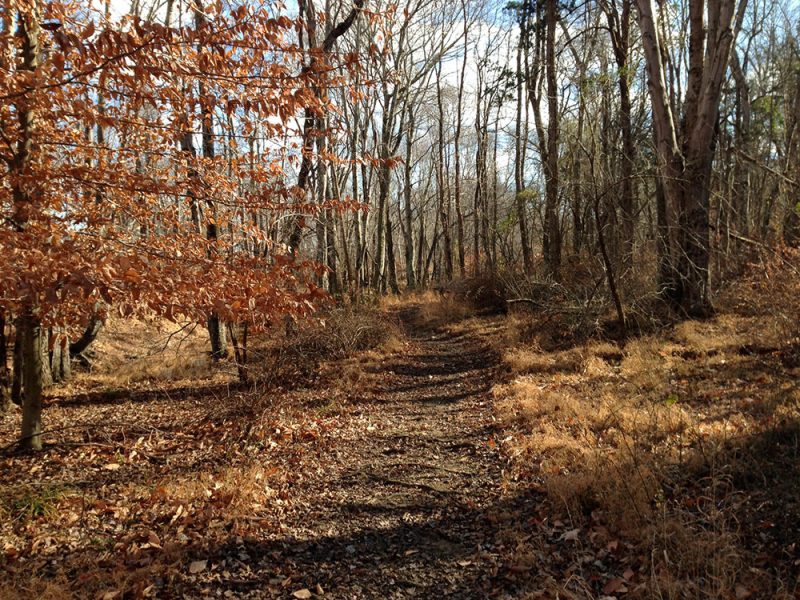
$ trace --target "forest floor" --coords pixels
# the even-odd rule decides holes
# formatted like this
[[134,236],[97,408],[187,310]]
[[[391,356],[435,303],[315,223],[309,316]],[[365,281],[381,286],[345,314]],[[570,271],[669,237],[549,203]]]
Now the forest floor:
[[[218,398],[203,393],[129,398],[55,398],[48,407],[49,442],[42,455],[33,457],[5,451],[0,479],[5,515],[0,532],[5,570],[2,597],[209,597],[456,598],[513,597],[518,578],[532,567],[515,564],[507,524],[523,521],[536,497],[513,494],[505,485],[490,392],[497,378],[498,356],[477,338],[425,325],[415,305],[394,312],[408,333],[403,351],[360,358],[363,375],[344,383],[346,403],[332,384],[285,392],[256,407],[251,393]],[[6,417],[0,435],[3,443],[13,440],[15,421]],[[353,372],[338,365],[329,374]]]
[[[739,291],[724,313],[710,321],[680,323],[619,345],[594,338],[563,337],[569,325],[558,317],[525,314],[474,317],[474,309],[431,295],[401,299],[347,327],[330,322],[325,335],[344,339],[368,326],[393,333],[371,349],[345,353],[312,369],[299,364],[296,353],[282,356],[280,378],[295,377],[294,387],[236,388],[226,371],[210,372],[203,358],[202,339],[174,349],[182,360],[132,356],[130,339],[108,353],[146,361],[148,377],[135,376],[141,369],[115,363],[62,389],[46,403],[46,448],[38,456],[20,454],[13,448],[19,417],[15,412],[0,419],[0,598],[423,598],[786,598],[797,597],[800,569],[798,440],[800,436],[800,342],[794,336],[793,308],[780,318]],[[299,346],[319,347],[321,333],[312,331]],[[776,299],[775,289],[752,288],[757,297]]]

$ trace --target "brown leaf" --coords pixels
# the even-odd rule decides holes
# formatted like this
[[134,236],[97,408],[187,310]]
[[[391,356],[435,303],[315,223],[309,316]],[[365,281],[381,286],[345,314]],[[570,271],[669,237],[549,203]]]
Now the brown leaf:
[[751,591],[739,583],[735,588],[735,592],[737,600],[743,600],[752,596],[752,591]]
[[207,566],[207,560],[198,560],[191,563],[189,567],[189,573],[194,574],[201,572],[205,570]]
[[161,548],[161,541],[158,535],[154,531],[150,530],[148,532],[148,541],[152,546],[157,548]]
[[312,598],[312,592],[306,588],[303,588],[292,593],[293,597],[299,600],[306,600]]
[[580,531],[580,529],[573,529],[563,534],[562,539],[566,541],[576,541],[578,538]]
[[622,578],[615,578],[608,581],[603,588],[603,594],[610,594],[623,591],[627,591],[624,586],[625,582]]

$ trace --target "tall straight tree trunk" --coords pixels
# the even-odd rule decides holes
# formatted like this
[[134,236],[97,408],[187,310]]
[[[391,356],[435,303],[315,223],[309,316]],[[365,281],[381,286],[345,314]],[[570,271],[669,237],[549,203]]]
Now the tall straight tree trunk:
[[561,259],[561,244],[560,221],[558,211],[559,177],[558,164],[559,121],[558,106],[559,91],[557,86],[555,36],[558,17],[557,0],[546,0],[545,24],[546,28],[545,51],[546,74],[548,105],[547,152],[545,163],[545,218],[543,243],[544,257],[550,275],[556,280],[560,279]]
[[[300,41],[300,49],[305,51],[310,60],[303,68],[303,73],[313,72],[333,49],[338,39],[350,29],[363,8],[365,0],[354,0],[351,8],[345,18],[329,29],[321,44],[317,44],[316,29],[316,12],[312,0],[301,0],[299,4],[298,36]],[[314,143],[320,123],[317,114],[307,107],[304,113],[304,121],[302,137],[302,155],[298,178],[297,189],[305,195],[307,190],[312,168]],[[292,255],[296,256],[302,237],[303,220],[295,216],[290,224],[289,244]],[[316,98],[321,100],[323,91],[315,86],[314,91]],[[308,39],[308,49],[303,45],[304,31]]]
[[525,273],[530,274],[533,270],[533,260],[529,237],[527,222],[525,196],[523,192],[525,188],[524,183],[524,148],[527,143],[527,128],[523,123],[523,109],[526,105],[525,97],[522,56],[522,48],[524,37],[521,33],[516,55],[517,83],[516,105],[514,175],[515,185],[515,203],[516,215],[520,232],[520,239]]
[[484,101],[482,110],[480,99],[478,102],[479,110],[482,114],[476,124],[478,143],[478,159],[476,163],[476,169],[480,174],[478,179],[480,194],[478,205],[480,209],[480,241],[489,274],[494,272],[493,254],[491,246],[490,235],[491,206],[490,201],[491,195],[490,190],[491,184],[488,171],[489,147],[488,130],[491,101],[488,96]]
[[414,247],[413,218],[411,202],[412,198],[412,191],[411,187],[412,181],[412,147],[414,134],[415,122],[412,105],[409,102],[408,111],[406,141],[406,149],[404,169],[404,211],[406,236],[405,241],[405,255],[406,283],[409,288],[414,288],[416,284],[414,268]]
[[[211,107],[211,100],[208,96],[205,86],[200,82],[198,92],[201,114],[202,149],[203,157],[210,160],[215,159],[215,151],[213,135],[213,115]],[[227,345],[225,333],[225,327],[221,323],[218,315],[212,309],[207,320],[207,325],[210,341],[212,359],[219,360],[227,356]],[[217,256],[217,250],[218,226],[216,220],[216,209],[213,201],[209,196],[206,200],[206,239],[208,243],[208,257],[214,260]],[[202,0],[195,0],[195,29],[200,30],[203,25],[204,14]],[[198,51],[203,50],[199,46]]]
[[388,114],[393,111],[394,104],[388,91],[385,91],[383,96],[384,100],[384,112],[382,116],[381,135],[379,153],[380,164],[378,168],[378,200],[376,228],[376,247],[373,262],[372,287],[378,290],[382,279],[385,275],[384,270],[386,255],[386,232],[385,227],[388,220],[387,211],[391,172],[388,163],[389,157],[389,140],[393,115]]
[[[321,208],[318,213],[315,229],[317,238],[316,257],[317,264],[330,267],[330,255],[332,240],[330,234],[330,210],[326,208]],[[316,182],[317,204],[322,205],[328,200],[332,198],[328,173],[328,165],[318,160],[316,166]],[[319,129],[316,142],[318,154],[324,154],[327,149],[327,141],[325,132],[328,126],[326,117],[320,117],[318,121]],[[329,289],[332,272],[328,270],[319,273],[318,286]]]
[[416,252],[416,275],[419,286],[424,287],[425,283],[425,274],[423,271],[426,242],[425,229],[425,211],[421,209],[419,210],[418,227],[418,234]]
[[463,31],[464,45],[464,55],[457,92],[456,113],[454,140],[454,201],[456,216],[456,236],[459,273],[462,278],[466,276],[464,230],[464,219],[461,201],[462,189],[461,172],[460,142],[462,127],[463,97],[468,54],[467,44],[468,40],[468,20],[466,16],[466,4],[462,1],[462,9],[464,13],[464,27]]
[[22,321],[20,317],[16,317],[14,321],[14,328],[15,332],[13,349],[12,364],[12,375],[10,395],[11,402],[18,406],[22,406],[22,391],[24,386],[23,377],[23,357],[22,336],[23,334]]
[[481,271],[480,248],[480,236],[482,220],[481,211],[482,211],[481,202],[483,192],[482,187],[481,154],[480,123],[480,111],[478,110],[476,117],[476,122],[477,144],[475,157],[476,177],[473,198],[473,220],[472,245],[473,275],[478,276]]
[[[799,191],[797,184],[800,180],[800,68],[796,70],[793,90],[794,99],[789,121],[789,126],[791,133],[789,137],[790,143],[788,150],[786,163],[787,179],[795,182],[792,188],[795,194],[787,193],[787,204],[784,208],[782,235],[785,244],[796,247],[800,245],[800,204],[797,200]],[[789,181],[784,181],[785,186]]]
[[[731,143],[738,149],[748,152],[750,148],[751,108],[748,83],[736,50],[732,48],[730,65],[732,74],[736,87],[736,95],[735,99],[736,117],[734,128],[734,139]],[[739,160],[732,154],[731,161],[733,182],[730,188],[729,202],[734,213],[733,217],[736,222],[735,226],[739,234],[748,235],[747,229],[749,225],[748,211],[751,182],[751,165],[746,161]],[[726,241],[731,241],[729,224],[725,226]],[[728,211],[726,223],[732,219],[730,215]],[[738,246],[739,240],[731,240]]]
[[[364,210],[361,214],[361,240],[360,245],[362,252],[360,259],[361,287],[367,287],[370,283],[370,276],[368,260],[368,244],[367,240],[371,210]],[[362,163],[360,170],[361,172],[362,198],[371,208],[371,197],[369,191],[371,186],[366,163]],[[366,144],[366,129],[362,133],[362,143]]]
[[41,421],[43,381],[43,365],[41,348],[42,344],[42,329],[40,321],[29,309],[21,318],[24,395],[22,415],[21,440],[22,447],[33,450],[41,450],[42,446],[41,434],[42,430]]
[[489,227],[488,235],[490,244],[490,253],[492,270],[493,274],[495,273],[497,256],[498,228],[498,163],[497,165],[499,137],[498,135],[499,127],[499,115],[500,107],[498,106],[494,122],[494,132],[492,146],[492,161],[491,204],[491,220]]
[[375,253],[373,261],[372,286],[376,290],[381,287],[381,280],[385,275],[384,270],[386,254],[385,246],[386,238],[386,232],[385,228],[387,220],[386,213],[389,190],[390,172],[389,168],[386,162],[388,159],[388,153],[385,149],[385,144],[382,143],[380,152],[381,164],[378,169],[378,201],[376,227],[376,242]]
[[[326,208],[326,215],[327,266],[329,271],[328,282],[328,290],[331,295],[336,295],[343,291],[344,286],[343,282],[345,278],[340,272],[339,259],[336,242],[336,222],[342,223],[344,218],[340,219],[332,208]],[[338,173],[334,167],[330,165],[329,190],[328,201],[341,198],[341,192]],[[344,237],[344,230],[342,226],[343,259],[345,264],[345,275],[349,270],[349,256],[346,247],[347,241]]]
[[616,0],[611,0],[602,4],[607,20],[618,73],[618,86],[620,106],[619,113],[622,147],[623,151],[620,171],[621,187],[619,208],[621,213],[621,256],[623,265],[630,267],[633,263],[636,219],[636,190],[633,175],[637,156],[633,133],[632,107],[630,92],[629,48],[630,44],[630,27],[632,0],[621,0],[621,13],[617,8]]
[[[583,177],[583,163],[581,155],[577,154],[573,157],[573,161],[571,173],[573,194],[572,195],[572,209],[573,231],[572,246],[575,256],[579,254],[585,242],[585,235],[586,223],[583,217],[584,206]],[[586,108],[582,94],[578,103],[577,131],[576,134],[578,141],[583,139],[586,114]]]
[[399,288],[396,269],[396,260],[394,246],[394,235],[391,217],[390,203],[387,196],[387,201],[385,204],[386,234],[386,244],[387,284],[389,289],[395,294],[399,294]]
[[482,266],[480,251],[484,217],[483,213],[484,209],[485,190],[484,173],[484,146],[481,103],[483,83],[482,78],[482,70],[479,68],[476,86],[476,95],[475,130],[476,136],[475,169],[476,175],[473,199],[473,234],[472,243],[473,265],[473,275],[480,275]]
[[0,308],[0,414],[5,412],[11,407],[10,382],[10,373],[8,367],[8,339],[6,335],[6,319],[4,310]]
[[[41,322],[36,314],[35,297],[27,297],[24,302],[22,313],[18,321],[17,335],[21,337],[22,380],[24,384],[21,444],[24,449],[40,450],[42,446],[41,429],[43,375]],[[17,232],[23,234],[36,207],[36,183],[24,181],[34,147],[36,116],[28,95],[24,93],[16,104],[17,117],[21,134],[13,158],[9,164],[9,172],[16,176],[10,178],[14,210],[12,219]],[[21,41],[21,63],[18,68],[22,71],[34,72],[38,69],[41,51],[40,42],[40,8],[37,0],[31,0],[28,11],[20,11],[18,18]]]
[[[436,86],[437,92],[438,122],[438,152],[436,169],[438,194],[439,199],[438,210],[443,237],[443,247],[445,276],[448,281],[452,280],[453,272],[452,244],[450,230],[450,213],[449,200],[445,191],[444,152],[445,141],[444,136],[444,112],[440,79],[441,75],[441,64],[437,68]],[[436,245],[432,242],[432,249]]]

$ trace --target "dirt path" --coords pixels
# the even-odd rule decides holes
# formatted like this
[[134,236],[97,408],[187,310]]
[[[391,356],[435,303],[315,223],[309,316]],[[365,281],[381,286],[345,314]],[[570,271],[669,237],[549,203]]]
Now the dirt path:
[[[303,590],[333,598],[469,598],[505,597],[498,580],[497,556],[493,548],[497,519],[505,510],[498,505],[502,461],[494,447],[489,394],[498,362],[490,350],[475,339],[418,327],[411,327],[412,352],[376,367],[377,386],[372,397],[359,406],[353,416],[359,426],[346,429],[350,437],[340,441],[329,455],[320,456],[321,469],[305,479],[305,504],[293,507],[282,526],[285,536],[266,534],[264,539],[245,541],[218,549],[217,559],[227,555],[229,576],[212,586],[214,593],[227,591],[238,597],[307,597]],[[399,315],[408,324],[414,320],[413,308]]]

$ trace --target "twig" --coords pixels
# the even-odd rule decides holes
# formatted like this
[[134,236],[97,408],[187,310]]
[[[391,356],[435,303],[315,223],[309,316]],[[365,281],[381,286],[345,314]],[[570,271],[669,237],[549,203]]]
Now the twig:
[[789,260],[785,258],[780,250],[764,243],[729,231],[727,234],[735,239],[763,249],[772,253],[780,259],[789,268],[796,274],[800,276],[800,270],[792,264]]

